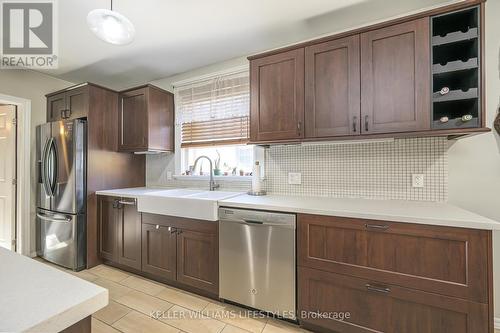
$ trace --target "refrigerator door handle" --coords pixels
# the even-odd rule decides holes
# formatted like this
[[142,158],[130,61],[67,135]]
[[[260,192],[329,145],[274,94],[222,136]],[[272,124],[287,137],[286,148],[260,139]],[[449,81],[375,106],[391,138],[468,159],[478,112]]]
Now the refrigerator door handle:
[[57,177],[57,155],[54,138],[50,138],[44,150],[44,156],[42,160],[42,170],[43,168],[42,177],[43,183],[48,196],[54,196]]
[[68,217],[64,218],[55,218],[47,216],[44,214],[37,212],[36,216],[42,220],[53,222],[60,222],[67,223],[72,221],[72,219]]
[[47,139],[42,152],[41,165],[41,172],[42,184],[45,192],[47,196],[51,196],[51,191],[48,183],[47,174],[47,153],[49,148],[50,142],[52,138],[51,139]]
[[57,179],[58,175],[58,165],[59,161],[58,160],[58,156],[56,144],[56,142],[52,137],[52,142],[51,147],[53,154],[54,157],[52,161],[52,167],[51,174],[52,172],[51,179],[51,184],[52,196],[54,196],[56,192]]

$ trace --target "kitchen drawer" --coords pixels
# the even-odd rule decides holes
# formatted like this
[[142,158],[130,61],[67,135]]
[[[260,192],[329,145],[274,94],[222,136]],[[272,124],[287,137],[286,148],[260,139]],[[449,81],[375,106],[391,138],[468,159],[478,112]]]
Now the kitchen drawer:
[[300,267],[298,273],[299,284],[298,289],[299,312],[300,324],[305,326],[314,325],[337,332],[436,333],[450,332],[457,333],[488,333],[488,305],[464,300],[405,288],[391,285],[384,285],[371,280],[363,279],[307,268]]
[[488,302],[488,265],[491,255],[488,238],[492,235],[487,231],[404,223],[309,215],[298,215],[298,259],[299,265],[337,273],[372,279],[380,282],[486,303]]
[[197,232],[201,232],[209,234],[218,234],[218,222],[201,220],[186,218],[171,216],[147,213],[142,213],[142,223],[164,226],[169,227],[173,227],[178,229],[189,230]]

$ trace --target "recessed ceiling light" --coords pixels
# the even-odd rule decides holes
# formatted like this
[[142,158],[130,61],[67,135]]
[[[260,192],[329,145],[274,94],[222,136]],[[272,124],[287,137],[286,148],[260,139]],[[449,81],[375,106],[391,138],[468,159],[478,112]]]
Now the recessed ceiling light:
[[97,37],[106,42],[117,45],[123,45],[131,43],[135,36],[135,28],[129,19],[117,12],[113,11],[113,2],[111,1],[111,10],[105,9],[95,9],[90,12],[87,17],[87,23],[90,29]]

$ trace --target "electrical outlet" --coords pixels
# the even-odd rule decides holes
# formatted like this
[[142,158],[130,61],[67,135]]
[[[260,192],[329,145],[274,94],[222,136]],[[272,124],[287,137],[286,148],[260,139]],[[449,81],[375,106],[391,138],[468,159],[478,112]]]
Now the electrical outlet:
[[412,174],[412,187],[417,188],[422,188],[424,187],[424,183],[425,179],[424,174]]
[[288,183],[291,185],[300,185],[301,183],[301,173],[294,173],[290,172],[289,174],[288,172]]

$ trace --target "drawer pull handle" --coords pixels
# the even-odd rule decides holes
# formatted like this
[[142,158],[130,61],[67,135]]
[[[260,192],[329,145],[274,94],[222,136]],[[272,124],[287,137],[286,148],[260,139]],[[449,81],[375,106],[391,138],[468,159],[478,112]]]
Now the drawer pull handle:
[[369,224],[365,224],[365,227],[368,229],[382,230],[386,230],[390,227],[387,225],[381,225]]
[[380,293],[384,293],[385,294],[390,293],[390,291],[391,291],[389,287],[379,286],[375,286],[371,284],[367,283],[365,286],[368,291],[376,292]]
[[121,200],[117,202],[122,205],[136,205],[135,199],[134,201],[127,201]]

